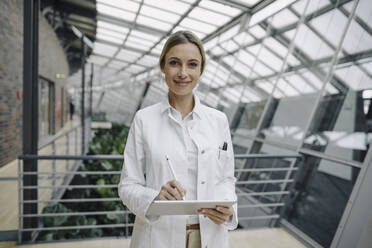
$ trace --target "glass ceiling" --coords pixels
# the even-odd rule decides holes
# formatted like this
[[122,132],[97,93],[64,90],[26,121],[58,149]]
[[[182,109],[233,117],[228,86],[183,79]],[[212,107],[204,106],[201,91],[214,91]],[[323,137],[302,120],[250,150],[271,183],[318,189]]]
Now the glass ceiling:
[[[163,45],[169,34],[182,29],[191,30],[203,40],[207,55],[207,65],[204,73],[200,80],[199,91],[202,102],[215,108],[220,105],[228,107],[230,104],[256,102],[267,99],[271,94],[279,98],[303,95],[318,91],[323,87],[325,76],[343,31],[345,24],[352,9],[353,1],[344,1],[338,5],[335,0],[310,0],[292,0],[237,0],[231,1],[213,0],[97,0],[97,34],[93,52],[86,67],[86,80],[94,69],[93,92],[93,111],[104,111],[113,120],[128,123],[137,109],[155,102],[167,91],[163,78],[158,68],[157,63]],[[348,32],[356,34],[347,36],[340,53],[341,58],[372,50],[372,20],[371,8],[368,0],[361,0],[355,17]],[[371,78],[372,72],[371,59],[362,57],[359,61],[350,61],[342,66],[338,66],[334,74],[352,88],[364,88],[361,78]],[[74,96],[79,95],[81,84],[81,71],[69,77],[70,93]],[[337,94],[338,88],[328,83],[326,89],[329,94]],[[145,100],[141,100],[148,83],[149,88]]]

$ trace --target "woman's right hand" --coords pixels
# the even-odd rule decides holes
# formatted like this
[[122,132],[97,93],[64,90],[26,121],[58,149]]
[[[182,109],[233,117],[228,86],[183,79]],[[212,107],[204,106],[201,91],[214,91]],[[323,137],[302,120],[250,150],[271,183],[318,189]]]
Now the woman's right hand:
[[158,195],[155,199],[156,200],[182,200],[186,193],[186,191],[181,185],[178,181],[174,180],[172,181],[170,181],[166,184],[162,186],[160,191]]

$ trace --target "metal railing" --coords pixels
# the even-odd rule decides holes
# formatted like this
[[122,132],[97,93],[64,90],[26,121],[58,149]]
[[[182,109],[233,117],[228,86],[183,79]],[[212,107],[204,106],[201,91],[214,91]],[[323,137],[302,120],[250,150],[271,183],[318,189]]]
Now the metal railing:
[[[274,226],[281,217],[280,211],[285,205],[285,198],[290,192],[290,186],[294,181],[294,175],[298,168],[293,165],[297,165],[303,161],[302,155],[265,155],[259,154],[255,155],[249,154],[247,155],[241,154],[235,156],[236,162],[236,166],[235,175],[238,179],[236,187],[238,197],[239,219],[240,226],[244,228],[262,226]],[[91,211],[48,213],[23,214],[23,206],[27,203],[52,205],[57,203],[66,204],[70,204],[74,203],[79,204],[91,202],[120,202],[120,197],[69,198],[66,198],[61,195],[50,199],[22,200],[22,190],[31,188],[61,190],[72,189],[116,189],[118,184],[98,185],[81,184],[79,185],[71,185],[66,180],[60,184],[49,185],[25,186],[22,185],[22,177],[25,175],[52,176],[74,176],[78,175],[82,176],[95,175],[120,175],[121,171],[65,171],[59,172],[53,171],[23,172],[20,161],[18,165],[19,215],[18,243],[22,243],[22,233],[27,232],[34,232],[35,236],[42,231],[92,229],[121,228],[125,231],[123,236],[129,237],[133,226],[133,218],[129,217],[133,214],[128,209],[111,211]],[[124,215],[124,222],[117,224],[82,225],[64,226],[53,226],[43,227],[42,218],[50,217],[73,216],[100,216],[103,215]],[[59,160],[72,161],[80,161],[84,160],[89,161],[111,160],[112,161],[123,160],[123,155],[90,155],[86,156],[58,155],[24,155],[19,157],[19,161],[26,159],[44,160],[61,161]],[[36,228],[23,228],[23,223],[26,218],[39,218],[39,226]]]
[[[45,151],[53,156],[57,155],[57,151],[62,152],[65,154],[70,155],[70,154],[77,155],[82,153],[81,148],[81,142],[79,132],[81,132],[81,128],[80,125],[76,125],[71,128],[41,144],[38,148],[39,154]],[[36,172],[37,175],[44,175],[43,177],[39,177],[39,184],[50,184],[46,181],[51,181],[51,186],[56,186],[59,180],[63,180],[66,185],[72,180],[72,176],[62,176],[57,170],[56,161],[57,160],[53,159],[51,168],[47,168],[50,166],[46,165],[47,169],[51,169],[52,170],[51,174],[50,172],[41,174]],[[72,165],[69,160],[65,160],[64,171],[75,171],[79,165],[78,165],[76,159]],[[56,191],[54,187],[51,193],[51,198],[59,198],[63,194],[63,190]],[[47,190],[43,190],[42,195],[38,198],[43,198],[47,197],[48,192]],[[23,174],[26,175],[36,175],[32,172]],[[44,189],[46,188],[41,187],[37,187],[40,189]],[[41,165],[40,167],[45,167],[45,165]],[[48,149],[51,148],[51,151]],[[61,167],[60,165],[57,167]]]

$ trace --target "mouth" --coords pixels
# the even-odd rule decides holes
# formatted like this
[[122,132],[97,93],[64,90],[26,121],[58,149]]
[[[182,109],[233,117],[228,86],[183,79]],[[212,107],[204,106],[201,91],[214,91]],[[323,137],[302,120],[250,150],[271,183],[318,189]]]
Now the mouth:
[[178,86],[182,87],[186,86],[192,82],[188,81],[178,81],[174,80],[175,84]]

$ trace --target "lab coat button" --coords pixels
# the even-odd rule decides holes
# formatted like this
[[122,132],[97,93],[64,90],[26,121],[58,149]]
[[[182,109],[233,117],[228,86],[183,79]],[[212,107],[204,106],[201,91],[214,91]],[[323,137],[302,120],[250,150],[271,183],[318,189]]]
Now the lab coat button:
[[205,181],[201,181],[201,184],[205,184]]
[[203,150],[202,149],[201,154],[204,154],[205,152],[205,150]]

